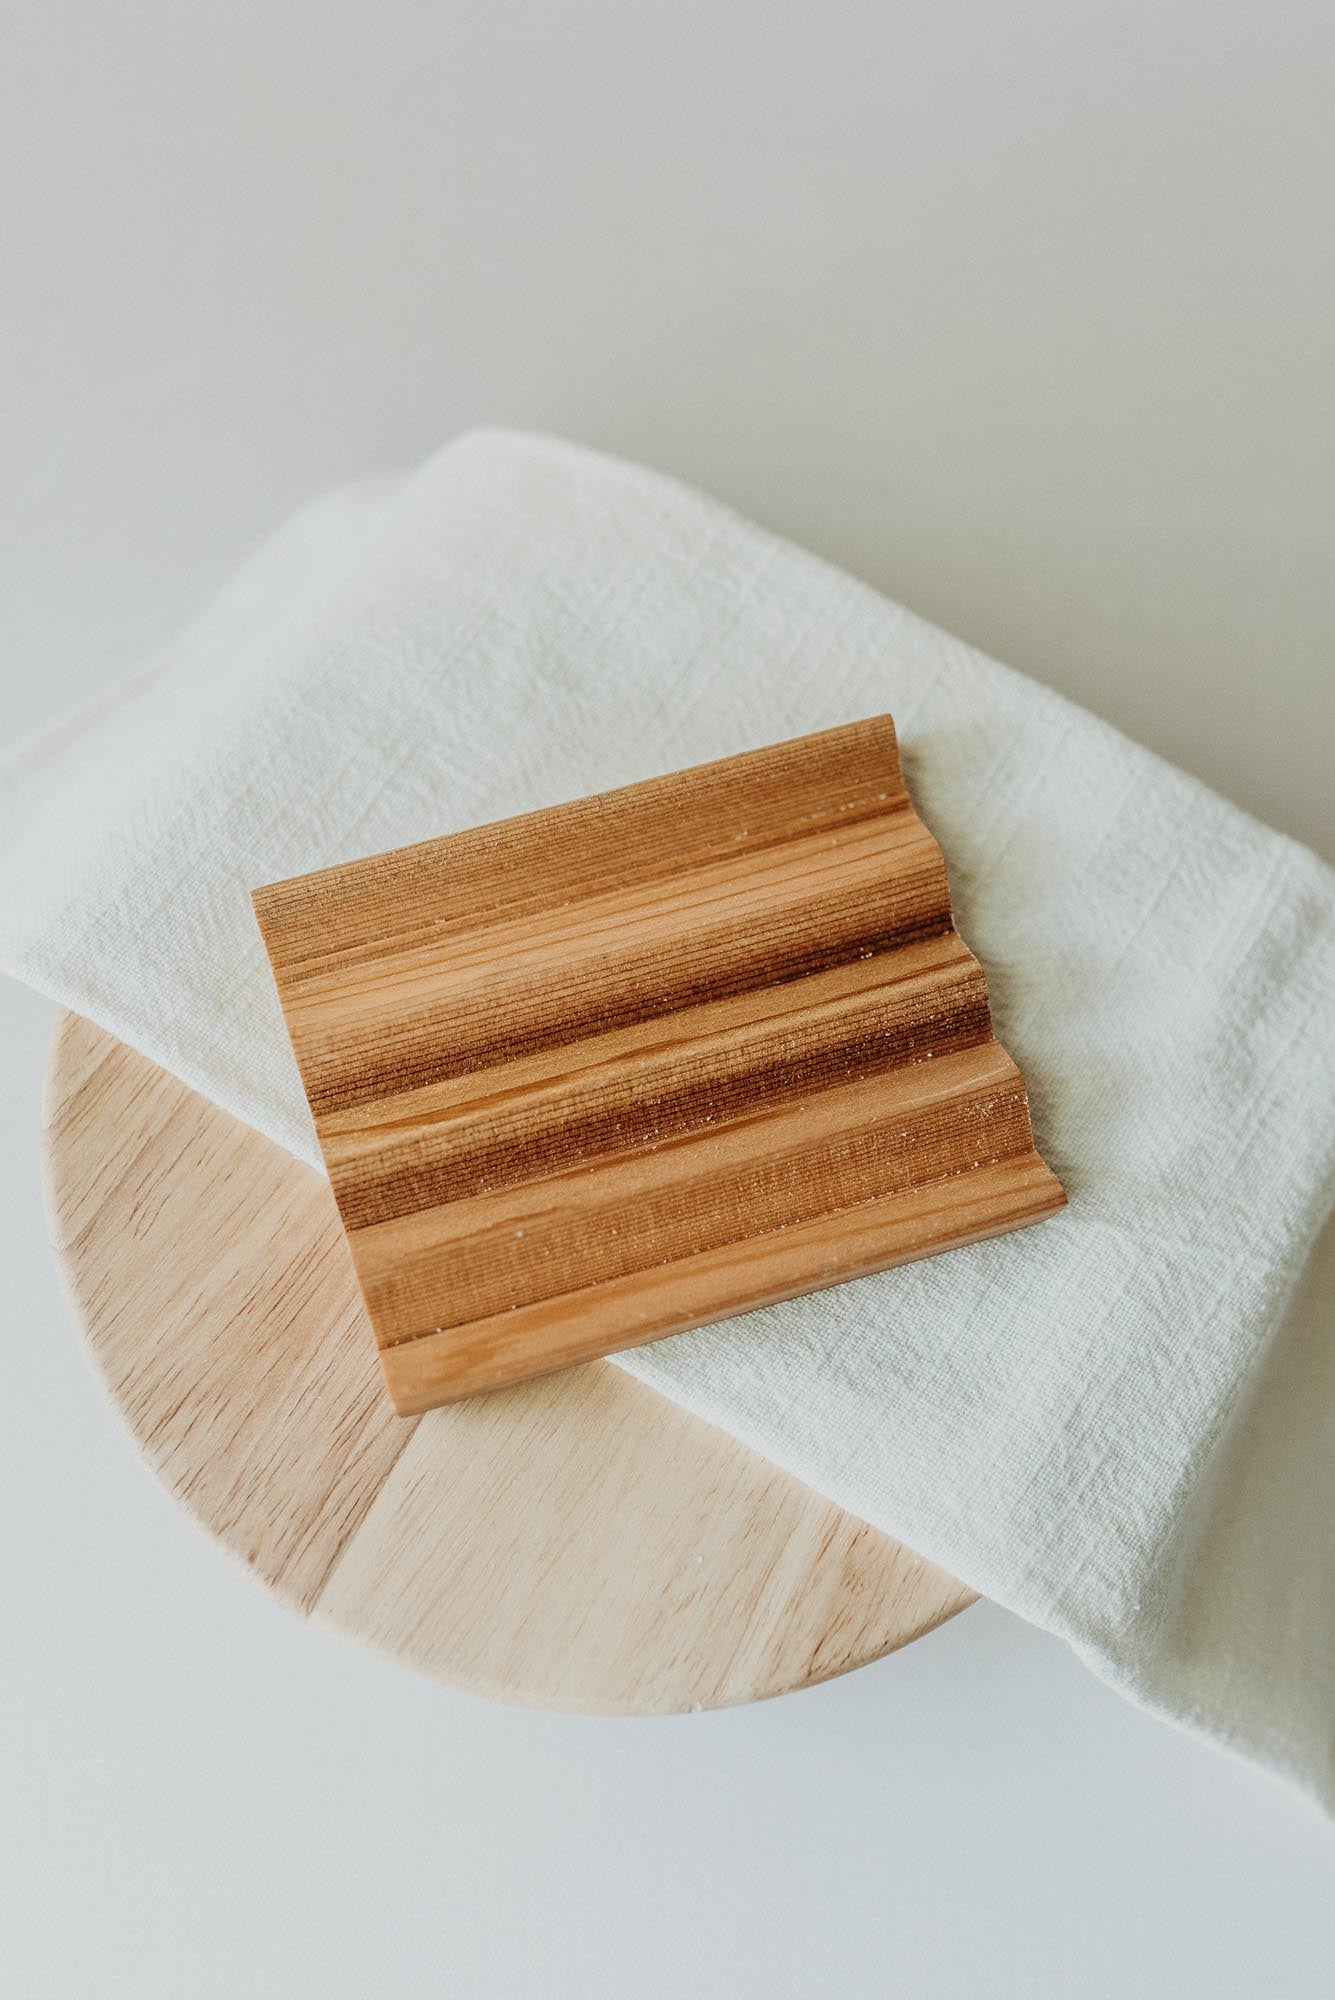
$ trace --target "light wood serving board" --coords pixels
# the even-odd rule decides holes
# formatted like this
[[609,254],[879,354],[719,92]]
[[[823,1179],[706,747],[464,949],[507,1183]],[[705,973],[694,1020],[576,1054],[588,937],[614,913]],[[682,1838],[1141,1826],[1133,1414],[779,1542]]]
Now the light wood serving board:
[[1064,1203],[1063,1189],[1035,1150],[1022,1077],[992,1034],[984,973],[954,928],[943,854],[908,799],[891,718],[884,715],[266,887],[253,900],[394,1405],[407,1414],[1037,1221]]
[[319,1175],[84,1020],[61,1017],[46,1079],[45,1166],[50,1225],[66,1288],[96,1370],[141,1452],[176,1500],[293,1608],[440,1680],[503,1700],[605,1713],[663,1713],[749,1701],[815,1682],[871,1661],[927,1631],[973,1601],[973,1592],[604,1361],[405,1419],[390,1408],[330,1188]]

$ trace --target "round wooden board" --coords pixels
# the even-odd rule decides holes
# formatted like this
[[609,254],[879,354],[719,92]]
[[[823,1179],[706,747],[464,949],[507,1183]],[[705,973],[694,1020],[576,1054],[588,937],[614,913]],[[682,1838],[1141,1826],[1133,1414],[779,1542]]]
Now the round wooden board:
[[45,1154],[50,1227],[68,1291],[96,1369],[153,1471],[198,1520],[294,1608],[444,1682],[503,1700],[596,1712],[664,1713],[756,1700],[855,1668],[919,1636],[973,1601],[973,1592],[811,1491],[744,1446],[603,1362],[402,1420],[389,1405],[331,1195],[320,1176],[85,1020],[64,1014],[53,1041],[47,1083]]

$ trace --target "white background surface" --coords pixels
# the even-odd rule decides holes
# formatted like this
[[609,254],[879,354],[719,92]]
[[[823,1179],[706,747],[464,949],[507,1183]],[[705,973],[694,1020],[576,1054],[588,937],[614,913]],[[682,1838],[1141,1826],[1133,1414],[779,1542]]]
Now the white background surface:
[[[235,0],[227,7],[13,0],[4,6],[0,734],[37,724],[163,639],[284,509],[323,483],[408,462],[478,420],[553,428],[679,471],[1090,706],[1333,858],[1335,407],[1329,383],[1335,26],[1326,6],[921,3],[434,4]],[[206,1546],[138,1468],[82,1368],[42,1235],[35,1160],[46,1007],[12,988],[0,994],[0,1214],[9,1359],[0,1423],[0,1992],[113,2000],[449,1995],[451,2000],[751,2000],[751,1996],[1324,1996],[1335,1964],[1335,1833],[1266,1779],[1126,1708],[1054,1644],[989,1606],[849,1680],[754,1710],[637,1724],[526,1715],[433,1690],[303,1629]]]

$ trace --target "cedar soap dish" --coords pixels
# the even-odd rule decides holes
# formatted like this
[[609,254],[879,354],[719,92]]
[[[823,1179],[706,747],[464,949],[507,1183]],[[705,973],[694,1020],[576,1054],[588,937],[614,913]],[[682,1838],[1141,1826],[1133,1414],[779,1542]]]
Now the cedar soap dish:
[[902,778],[892,722],[883,716],[261,888],[253,900],[394,1406],[407,1414],[1030,1223],[1063,1205],[1063,1189],[1035,1151],[1022,1076],[992,1035],[983,971],[954,930],[943,854],[913,809]]

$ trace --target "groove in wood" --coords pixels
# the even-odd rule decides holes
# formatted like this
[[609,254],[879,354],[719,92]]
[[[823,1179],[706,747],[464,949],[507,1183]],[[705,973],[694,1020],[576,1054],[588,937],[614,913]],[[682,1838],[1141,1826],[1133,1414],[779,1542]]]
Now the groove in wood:
[[983,971],[954,930],[944,858],[908,799],[890,718],[881,717],[264,888],[253,900],[394,1405],[405,1414],[1038,1220],[1065,1198],[1034,1147],[1023,1080],[992,1034]]

